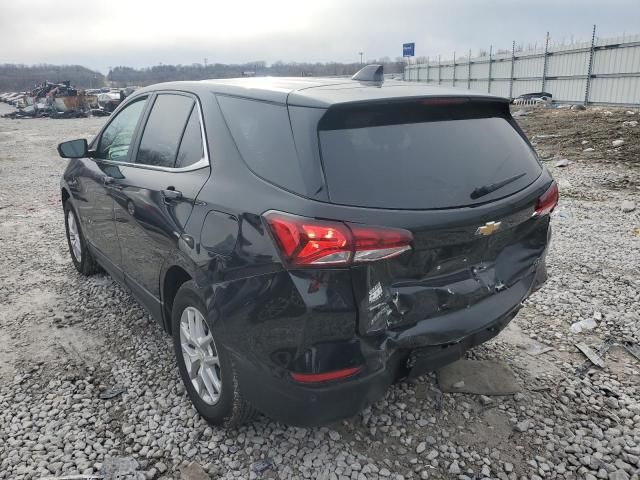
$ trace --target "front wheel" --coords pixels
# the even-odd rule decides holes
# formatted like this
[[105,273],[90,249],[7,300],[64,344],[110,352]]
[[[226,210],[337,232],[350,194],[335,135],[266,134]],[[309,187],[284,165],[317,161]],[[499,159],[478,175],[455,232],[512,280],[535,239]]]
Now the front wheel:
[[256,412],[241,393],[236,370],[231,356],[215,338],[214,330],[205,318],[206,309],[194,281],[188,281],[181,286],[176,295],[172,312],[172,332],[176,357],[180,375],[190,398],[200,415],[210,424],[234,427],[249,421]]
[[71,257],[77,271],[84,275],[88,276],[96,273],[99,268],[93,256],[87,246],[78,217],[74,209],[69,200],[66,200],[63,206],[65,218],[65,223],[67,240]]

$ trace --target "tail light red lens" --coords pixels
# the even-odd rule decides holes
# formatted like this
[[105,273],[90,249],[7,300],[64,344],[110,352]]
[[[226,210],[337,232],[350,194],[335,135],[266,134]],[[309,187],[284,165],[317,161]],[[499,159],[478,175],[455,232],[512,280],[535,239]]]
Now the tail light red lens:
[[334,221],[324,221],[272,211],[264,215],[282,255],[289,264],[298,266],[309,265],[344,265],[356,262],[365,262],[379,260],[396,256],[411,248],[410,244],[413,239],[411,232],[401,229],[357,225]]
[[543,195],[538,199],[535,210],[534,215],[539,216],[549,214],[554,210],[558,203],[559,199],[559,193],[558,186],[554,180],[551,185]]
[[362,367],[354,367],[341,370],[324,373],[314,374],[295,373],[291,373],[291,377],[296,381],[300,383],[320,383],[330,381],[338,380],[350,377],[361,371]]
[[373,261],[392,257],[400,254],[410,249],[410,244],[413,239],[412,233],[406,230],[400,229],[388,229],[376,227],[367,227],[359,225],[349,224],[354,238],[354,261],[358,262]]

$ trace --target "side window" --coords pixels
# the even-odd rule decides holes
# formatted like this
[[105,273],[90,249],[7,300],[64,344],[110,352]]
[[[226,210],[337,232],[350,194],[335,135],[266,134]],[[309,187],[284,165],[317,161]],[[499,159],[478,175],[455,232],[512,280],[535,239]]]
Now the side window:
[[259,101],[231,97],[219,95],[217,99],[227,123],[228,127],[242,157],[250,169],[255,173],[270,182],[296,192],[305,191],[304,183],[293,139],[289,117],[286,106]]
[[189,166],[199,161],[204,157],[201,126],[197,107],[194,107],[189,118],[180,146],[175,164],[176,168],[180,168]]
[[170,94],[159,94],[155,101],[145,127],[137,154],[136,163],[164,167],[174,167],[180,142],[188,119],[194,104],[194,100],[187,96]]
[[109,124],[102,134],[95,157],[101,159],[125,162],[127,158],[135,129],[147,102],[147,98],[135,101],[121,110]]

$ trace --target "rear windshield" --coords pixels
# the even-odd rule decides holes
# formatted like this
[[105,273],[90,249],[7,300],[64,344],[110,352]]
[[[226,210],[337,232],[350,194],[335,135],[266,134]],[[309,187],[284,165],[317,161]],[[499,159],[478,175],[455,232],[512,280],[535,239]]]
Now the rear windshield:
[[412,104],[357,107],[329,110],[319,124],[320,149],[331,201],[340,204],[381,208],[414,209],[448,208],[479,204],[509,195],[529,185],[539,176],[541,168],[531,148],[514,126],[506,111],[505,105],[486,102],[478,104],[466,101],[442,101],[426,100]]

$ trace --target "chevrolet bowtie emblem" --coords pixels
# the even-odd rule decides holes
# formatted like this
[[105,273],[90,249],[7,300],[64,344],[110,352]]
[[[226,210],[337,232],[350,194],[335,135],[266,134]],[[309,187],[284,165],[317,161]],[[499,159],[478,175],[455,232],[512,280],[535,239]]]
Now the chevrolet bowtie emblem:
[[475,233],[477,235],[488,236],[494,233],[500,229],[501,227],[501,222],[496,222],[490,221],[492,222],[487,222],[485,225],[478,227]]

